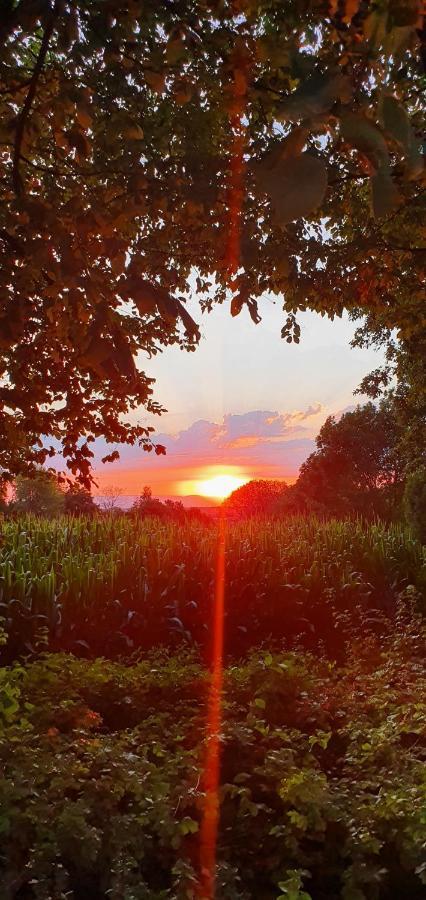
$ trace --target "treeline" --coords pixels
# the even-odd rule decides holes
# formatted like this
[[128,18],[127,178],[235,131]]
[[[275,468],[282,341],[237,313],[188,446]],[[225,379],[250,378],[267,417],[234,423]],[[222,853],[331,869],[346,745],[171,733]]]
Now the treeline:
[[418,447],[417,459],[407,462],[403,440],[403,433],[394,403],[387,399],[376,405],[370,402],[345,413],[338,419],[333,416],[327,418],[316,439],[316,449],[301,466],[297,481],[291,486],[279,481],[252,481],[233,492],[224,505],[229,514],[242,518],[253,515],[269,515],[314,514],[318,516],[342,518],[357,515],[368,520],[379,518],[385,521],[408,521],[417,537],[426,543],[426,447]]
[[153,516],[172,521],[198,520],[208,523],[211,519],[196,508],[184,508],[182,501],[167,499],[162,501],[152,495],[151,487],[146,486],[128,510],[123,509],[119,504],[121,492],[111,486],[104,498],[99,496],[99,504],[89,490],[78,484],[65,481],[53,472],[40,468],[34,476],[18,476],[13,486],[10,497],[5,483],[0,496],[0,513],[11,517],[29,514],[51,518],[63,514],[72,516],[119,515],[142,518]]
[[[417,445],[415,453],[406,449],[406,430],[401,424],[400,414],[394,399],[388,397],[377,405],[370,402],[345,413],[339,418],[329,416],[316,436],[316,448],[302,465],[296,483],[291,485],[279,480],[252,480],[232,493],[223,505],[228,517],[313,515],[326,518],[360,517],[367,520],[381,519],[386,522],[407,521],[417,539],[426,544],[426,446]],[[211,518],[196,508],[186,509],[179,500],[158,500],[147,485],[128,511],[119,507],[120,490],[110,487],[108,497],[100,498],[99,506],[89,490],[76,483],[65,482],[55,473],[41,468],[34,477],[17,476],[12,497],[7,501],[6,484],[0,497],[0,511],[8,515],[33,514],[51,517],[63,513],[71,516],[117,514],[143,518],[153,516],[177,522],[193,519],[210,523]]]

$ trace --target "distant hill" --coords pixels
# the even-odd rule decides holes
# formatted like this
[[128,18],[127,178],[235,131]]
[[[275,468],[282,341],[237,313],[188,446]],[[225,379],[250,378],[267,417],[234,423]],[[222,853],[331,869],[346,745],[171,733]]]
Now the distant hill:
[[[222,503],[211,498],[203,497],[199,495],[175,496],[159,496],[155,498],[163,502],[167,500],[181,501],[185,508],[194,508],[212,516],[216,517]],[[116,507],[125,510],[129,510],[139,495],[126,495],[122,494],[117,500]],[[95,503],[101,506],[104,499],[103,495],[99,494],[94,496]]]

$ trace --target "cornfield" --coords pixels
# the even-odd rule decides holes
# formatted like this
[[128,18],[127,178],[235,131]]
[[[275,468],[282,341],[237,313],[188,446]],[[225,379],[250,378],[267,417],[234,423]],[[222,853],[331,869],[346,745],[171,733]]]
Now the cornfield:
[[[52,521],[29,517],[3,521],[0,528],[0,613],[4,630],[2,654],[4,661],[45,649],[66,650],[86,656],[102,655],[116,657],[161,644],[172,646],[185,642],[208,649],[213,611],[215,559],[217,535],[216,527],[190,522],[178,525],[155,519],[137,520],[114,516],[85,519],[60,518]],[[404,597],[421,604],[426,584],[426,552],[402,527],[349,521],[321,522],[313,519],[295,518],[285,521],[251,520],[226,526],[226,605],[225,642],[227,653],[233,656],[262,643],[319,644],[335,650],[355,626],[378,628],[391,621]]]

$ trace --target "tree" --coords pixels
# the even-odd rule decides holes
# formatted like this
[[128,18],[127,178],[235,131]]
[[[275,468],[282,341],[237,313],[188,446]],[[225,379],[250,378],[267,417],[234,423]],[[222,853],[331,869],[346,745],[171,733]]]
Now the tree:
[[280,504],[281,512],[292,511],[326,513],[340,517],[356,513],[370,518],[375,515],[390,518],[399,513],[404,483],[404,467],[398,452],[400,433],[392,402],[388,399],[378,406],[368,403],[342,415],[338,420],[333,416],[328,417],[316,439],[317,448],[301,466],[298,481],[287,497]]
[[177,520],[182,520],[185,516],[185,511],[182,503],[179,501],[166,500],[163,504],[159,499],[153,498],[150,486],[145,486],[142,493],[134,502],[130,511],[131,515],[142,517],[152,516]]
[[411,527],[414,535],[421,543],[426,544],[426,465],[409,474],[407,478],[404,494],[404,509],[406,520]]
[[252,480],[233,491],[223,504],[226,511],[238,517],[244,517],[268,515],[274,507],[278,499],[287,493],[288,487],[285,482],[277,480]]
[[57,478],[47,471],[40,470],[31,477],[18,476],[15,485],[15,498],[12,504],[12,510],[21,513],[30,513],[41,516],[52,517],[59,515],[64,509],[64,495],[59,486]]
[[71,483],[64,496],[64,512],[73,516],[82,516],[80,515],[91,516],[96,512],[97,508],[92,495],[87,489],[77,483]]
[[0,514],[7,512],[7,487],[8,487],[6,482],[0,479]]
[[151,429],[126,420],[127,411],[143,405],[150,414],[162,412],[152,395],[152,380],[134,364],[138,350],[151,354],[176,341],[187,350],[195,349],[200,332],[183,305],[189,276],[194,273],[202,310],[230,298],[232,316],[245,309],[258,322],[257,300],[266,290],[284,298],[283,338],[299,341],[298,310],[309,308],[333,317],[348,308],[355,316],[373,312],[383,333],[397,329],[398,339],[414,342],[422,327],[422,280],[418,277],[426,258],[421,222],[425,207],[424,166],[419,139],[424,130],[423,82],[426,51],[420,1],[278,0],[194,0],[166,3],[113,0],[21,1],[2,9],[0,83],[2,204],[0,238],[3,254],[0,281],[0,463],[8,473],[24,472],[49,458],[54,449],[42,436],[59,440],[70,470],[87,485],[90,481],[91,442],[100,435],[114,443],[139,441],[147,451],[153,448]]
[[118,502],[123,493],[123,489],[118,486],[114,485],[107,485],[103,490],[102,498],[100,502],[101,508],[106,512],[111,512],[115,511],[118,505]]

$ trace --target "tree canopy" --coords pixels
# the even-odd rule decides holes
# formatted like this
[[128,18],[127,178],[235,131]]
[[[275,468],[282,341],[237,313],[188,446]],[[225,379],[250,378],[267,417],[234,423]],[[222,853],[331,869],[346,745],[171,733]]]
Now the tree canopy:
[[298,311],[308,308],[333,317],[347,310],[355,317],[366,314],[369,333],[384,340],[394,331],[413,359],[426,330],[423,297],[426,252],[424,239],[425,181],[421,137],[424,131],[425,33],[420,0],[170,0],[161,4],[154,0],[6,0],[0,25],[0,170],[2,186],[0,304],[0,464],[5,474],[28,471],[54,452],[41,436],[59,440],[70,471],[89,484],[92,440],[101,435],[111,442],[140,442],[146,451],[153,448],[151,429],[135,422],[128,412],[141,406],[149,413],[161,413],[149,375],[139,368],[138,353],[151,356],[173,342],[193,351],[200,332],[184,306],[189,277],[193,277],[202,310],[229,299],[232,316],[246,309],[256,323],[261,318],[261,296],[267,291],[284,299],[283,338],[299,341]]
[[230,494],[230,496],[225,500],[223,505],[226,511],[239,517],[247,518],[245,517],[267,515],[273,511],[277,501],[284,496],[288,488],[287,484],[283,481],[270,479],[254,479],[242,485]]
[[16,480],[15,493],[15,498],[11,505],[12,511],[18,513],[30,513],[35,515],[51,517],[58,515],[65,510],[65,498],[57,478],[49,472],[41,469],[34,473],[30,477],[18,476]]
[[276,504],[276,512],[314,512],[330,514],[336,517],[357,514],[370,518],[375,516],[390,519],[401,514],[401,503],[404,485],[404,459],[400,451],[401,430],[393,401],[389,398],[377,405],[368,403],[345,413],[338,419],[333,416],[328,417],[316,438],[316,449],[301,466],[298,480]]

